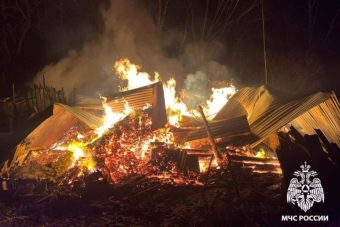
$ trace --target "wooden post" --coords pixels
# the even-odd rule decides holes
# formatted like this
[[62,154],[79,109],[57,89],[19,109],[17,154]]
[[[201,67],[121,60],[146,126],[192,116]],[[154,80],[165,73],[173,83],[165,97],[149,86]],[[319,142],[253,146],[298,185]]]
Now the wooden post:
[[73,106],[76,102],[76,97],[77,95],[76,94],[77,92],[75,87],[74,86],[72,93],[72,98],[71,103]]
[[65,105],[66,104],[66,100],[64,88],[61,89],[62,93],[62,101]]
[[48,95],[49,105],[53,105],[52,91],[51,87],[48,87],[47,91]]
[[46,106],[46,90],[45,92],[46,88],[45,76],[43,73],[43,107],[45,110]]
[[31,103],[31,106],[33,111],[31,112],[35,111],[35,105],[34,96],[34,92],[33,87],[30,87],[29,90],[29,99]]
[[40,107],[40,111],[43,111],[45,109],[44,102],[44,97],[42,93],[43,93],[43,86],[42,88],[41,83],[38,88],[39,93]]
[[217,149],[217,147],[211,131],[207,120],[204,113],[202,106],[199,105],[198,108],[203,120],[208,136],[212,151],[218,163],[218,165],[221,161],[221,157]]
[[209,177],[210,173],[211,166],[213,159],[214,155],[212,154],[210,158],[209,164],[205,177],[204,185],[202,194],[202,198],[205,199],[205,193],[208,182]]
[[59,103],[63,103],[62,98],[62,90],[58,90],[58,101]]
[[29,91],[30,90],[25,90],[24,97],[26,105],[27,110],[31,113],[32,111],[32,109],[30,105],[29,94],[28,95]]
[[38,101],[37,87],[35,84],[33,88],[34,89],[34,93],[35,107],[35,111],[38,113],[39,112]]
[[12,84],[12,95],[13,109],[13,116],[17,115],[16,114],[16,100],[15,95],[16,97],[15,92],[15,86],[13,82]]
[[53,94],[53,103],[56,103],[57,101],[57,93],[55,88],[54,87],[52,88]]
[[340,167],[340,154],[339,149],[335,143],[330,143],[324,134],[320,129],[314,129],[316,132],[318,136],[324,145],[327,151],[329,156],[334,163],[339,167]]

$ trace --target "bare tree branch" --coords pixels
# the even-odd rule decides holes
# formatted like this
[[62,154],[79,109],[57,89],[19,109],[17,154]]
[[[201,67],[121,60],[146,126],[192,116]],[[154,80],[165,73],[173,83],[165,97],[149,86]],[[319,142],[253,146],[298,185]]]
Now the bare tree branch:
[[325,41],[328,40],[332,32],[336,21],[338,16],[339,16],[340,12],[340,7],[337,12],[333,18],[328,30],[325,38]]

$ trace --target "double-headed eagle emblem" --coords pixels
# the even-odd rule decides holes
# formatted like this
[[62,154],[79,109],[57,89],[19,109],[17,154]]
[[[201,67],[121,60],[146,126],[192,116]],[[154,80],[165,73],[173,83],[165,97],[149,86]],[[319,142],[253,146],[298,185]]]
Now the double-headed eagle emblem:
[[314,177],[318,175],[317,172],[309,169],[312,167],[305,162],[303,166],[302,164],[300,167],[302,171],[295,171],[293,175],[297,177],[291,179],[287,194],[287,202],[295,205],[295,201],[299,207],[305,212],[309,210],[313,206],[314,202],[324,202],[324,192],[321,183],[321,179]]

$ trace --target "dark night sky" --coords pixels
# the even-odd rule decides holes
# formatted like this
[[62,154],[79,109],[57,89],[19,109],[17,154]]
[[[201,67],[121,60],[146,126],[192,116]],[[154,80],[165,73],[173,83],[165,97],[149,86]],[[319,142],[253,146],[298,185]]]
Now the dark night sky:
[[[264,0],[268,61],[268,70],[271,83],[278,88],[282,84],[283,90],[289,91],[289,87],[297,86],[301,91],[326,90],[336,90],[338,96],[340,91],[339,73],[340,69],[340,14],[339,17],[340,1],[308,0]],[[1,96],[9,95],[9,85],[13,82],[20,87],[30,81],[46,64],[59,62],[71,49],[81,50],[85,42],[96,40],[100,38],[104,28],[104,24],[101,12],[110,6],[110,2],[106,0],[94,1],[89,0],[59,1],[45,1],[37,6],[36,13],[33,17],[29,28],[23,40],[22,49],[16,54],[10,54],[11,60],[3,45],[7,39],[10,53],[15,52],[16,42],[11,40],[7,29],[11,29],[11,35],[18,37],[23,21],[9,18],[4,14],[6,5],[10,6],[18,1],[3,0],[1,11],[1,27],[3,31],[1,37]],[[224,31],[219,33],[216,39],[225,46],[225,51],[214,59],[232,70],[234,81],[240,86],[258,85],[263,83],[263,67],[261,17],[261,1],[257,1],[257,5],[245,16]],[[188,20],[188,3],[193,2],[196,25],[195,29],[200,30],[201,21],[205,13],[206,1],[186,1],[175,0],[169,2],[163,29],[162,46],[162,50],[166,56],[177,58],[180,54],[176,48],[176,42],[167,43],[168,34],[176,34],[172,31],[181,32]],[[211,20],[216,16],[214,8],[218,1],[210,1],[210,6],[207,17]],[[235,18],[253,1],[242,1],[235,16]],[[186,43],[195,42],[194,36],[189,34]],[[146,8],[150,6],[150,1],[145,0],[140,6]],[[187,67],[185,73],[190,73],[196,69]],[[33,5],[41,1],[27,1]],[[22,7],[22,0],[18,7]],[[17,11],[13,15],[18,16]],[[205,42],[211,42],[208,38]]]

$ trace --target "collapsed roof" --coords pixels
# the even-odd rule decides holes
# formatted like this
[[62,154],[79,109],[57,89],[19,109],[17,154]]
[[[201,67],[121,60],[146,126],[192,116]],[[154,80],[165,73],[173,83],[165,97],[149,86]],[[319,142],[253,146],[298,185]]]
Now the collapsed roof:
[[[329,141],[340,145],[340,106],[338,100],[333,92],[320,92],[304,97],[290,97],[274,92],[266,87],[262,86],[257,88],[253,87],[248,87],[240,89],[228,102],[215,117],[210,123],[214,136],[225,142],[232,144],[249,144],[253,147],[257,145],[284,126],[291,125],[295,127],[301,134],[316,134],[315,129],[321,129]],[[31,151],[48,149],[53,144],[70,128],[76,126],[88,127],[90,129],[94,129],[99,127],[101,123],[101,118],[96,115],[96,111],[102,111],[101,103],[94,99],[83,99],[77,106],[73,107],[61,104],[54,104],[53,115],[40,124],[36,129],[31,132],[23,142],[18,145],[13,159],[11,163],[11,167],[20,166]],[[148,104],[152,106],[152,110],[151,115],[156,128],[162,127],[166,122],[166,116],[163,90],[160,82],[155,84],[121,93],[109,97],[108,103],[114,111],[122,110],[125,100],[134,108],[142,108]],[[207,134],[202,125],[198,122],[198,127],[190,131],[180,130],[175,132],[182,142],[205,138]]]
[[308,96],[300,97],[293,97],[279,93],[265,86],[260,87],[248,87],[240,89],[228,102],[215,117],[214,120],[230,118],[246,115],[248,120],[251,131],[257,136],[256,140],[251,141],[251,146],[256,146],[270,135],[284,126],[294,126],[302,135],[309,134],[309,135],[316,134],[315,129],[321,129],[329,141],[340,145],[340,105],[334,92],[318,92]]

